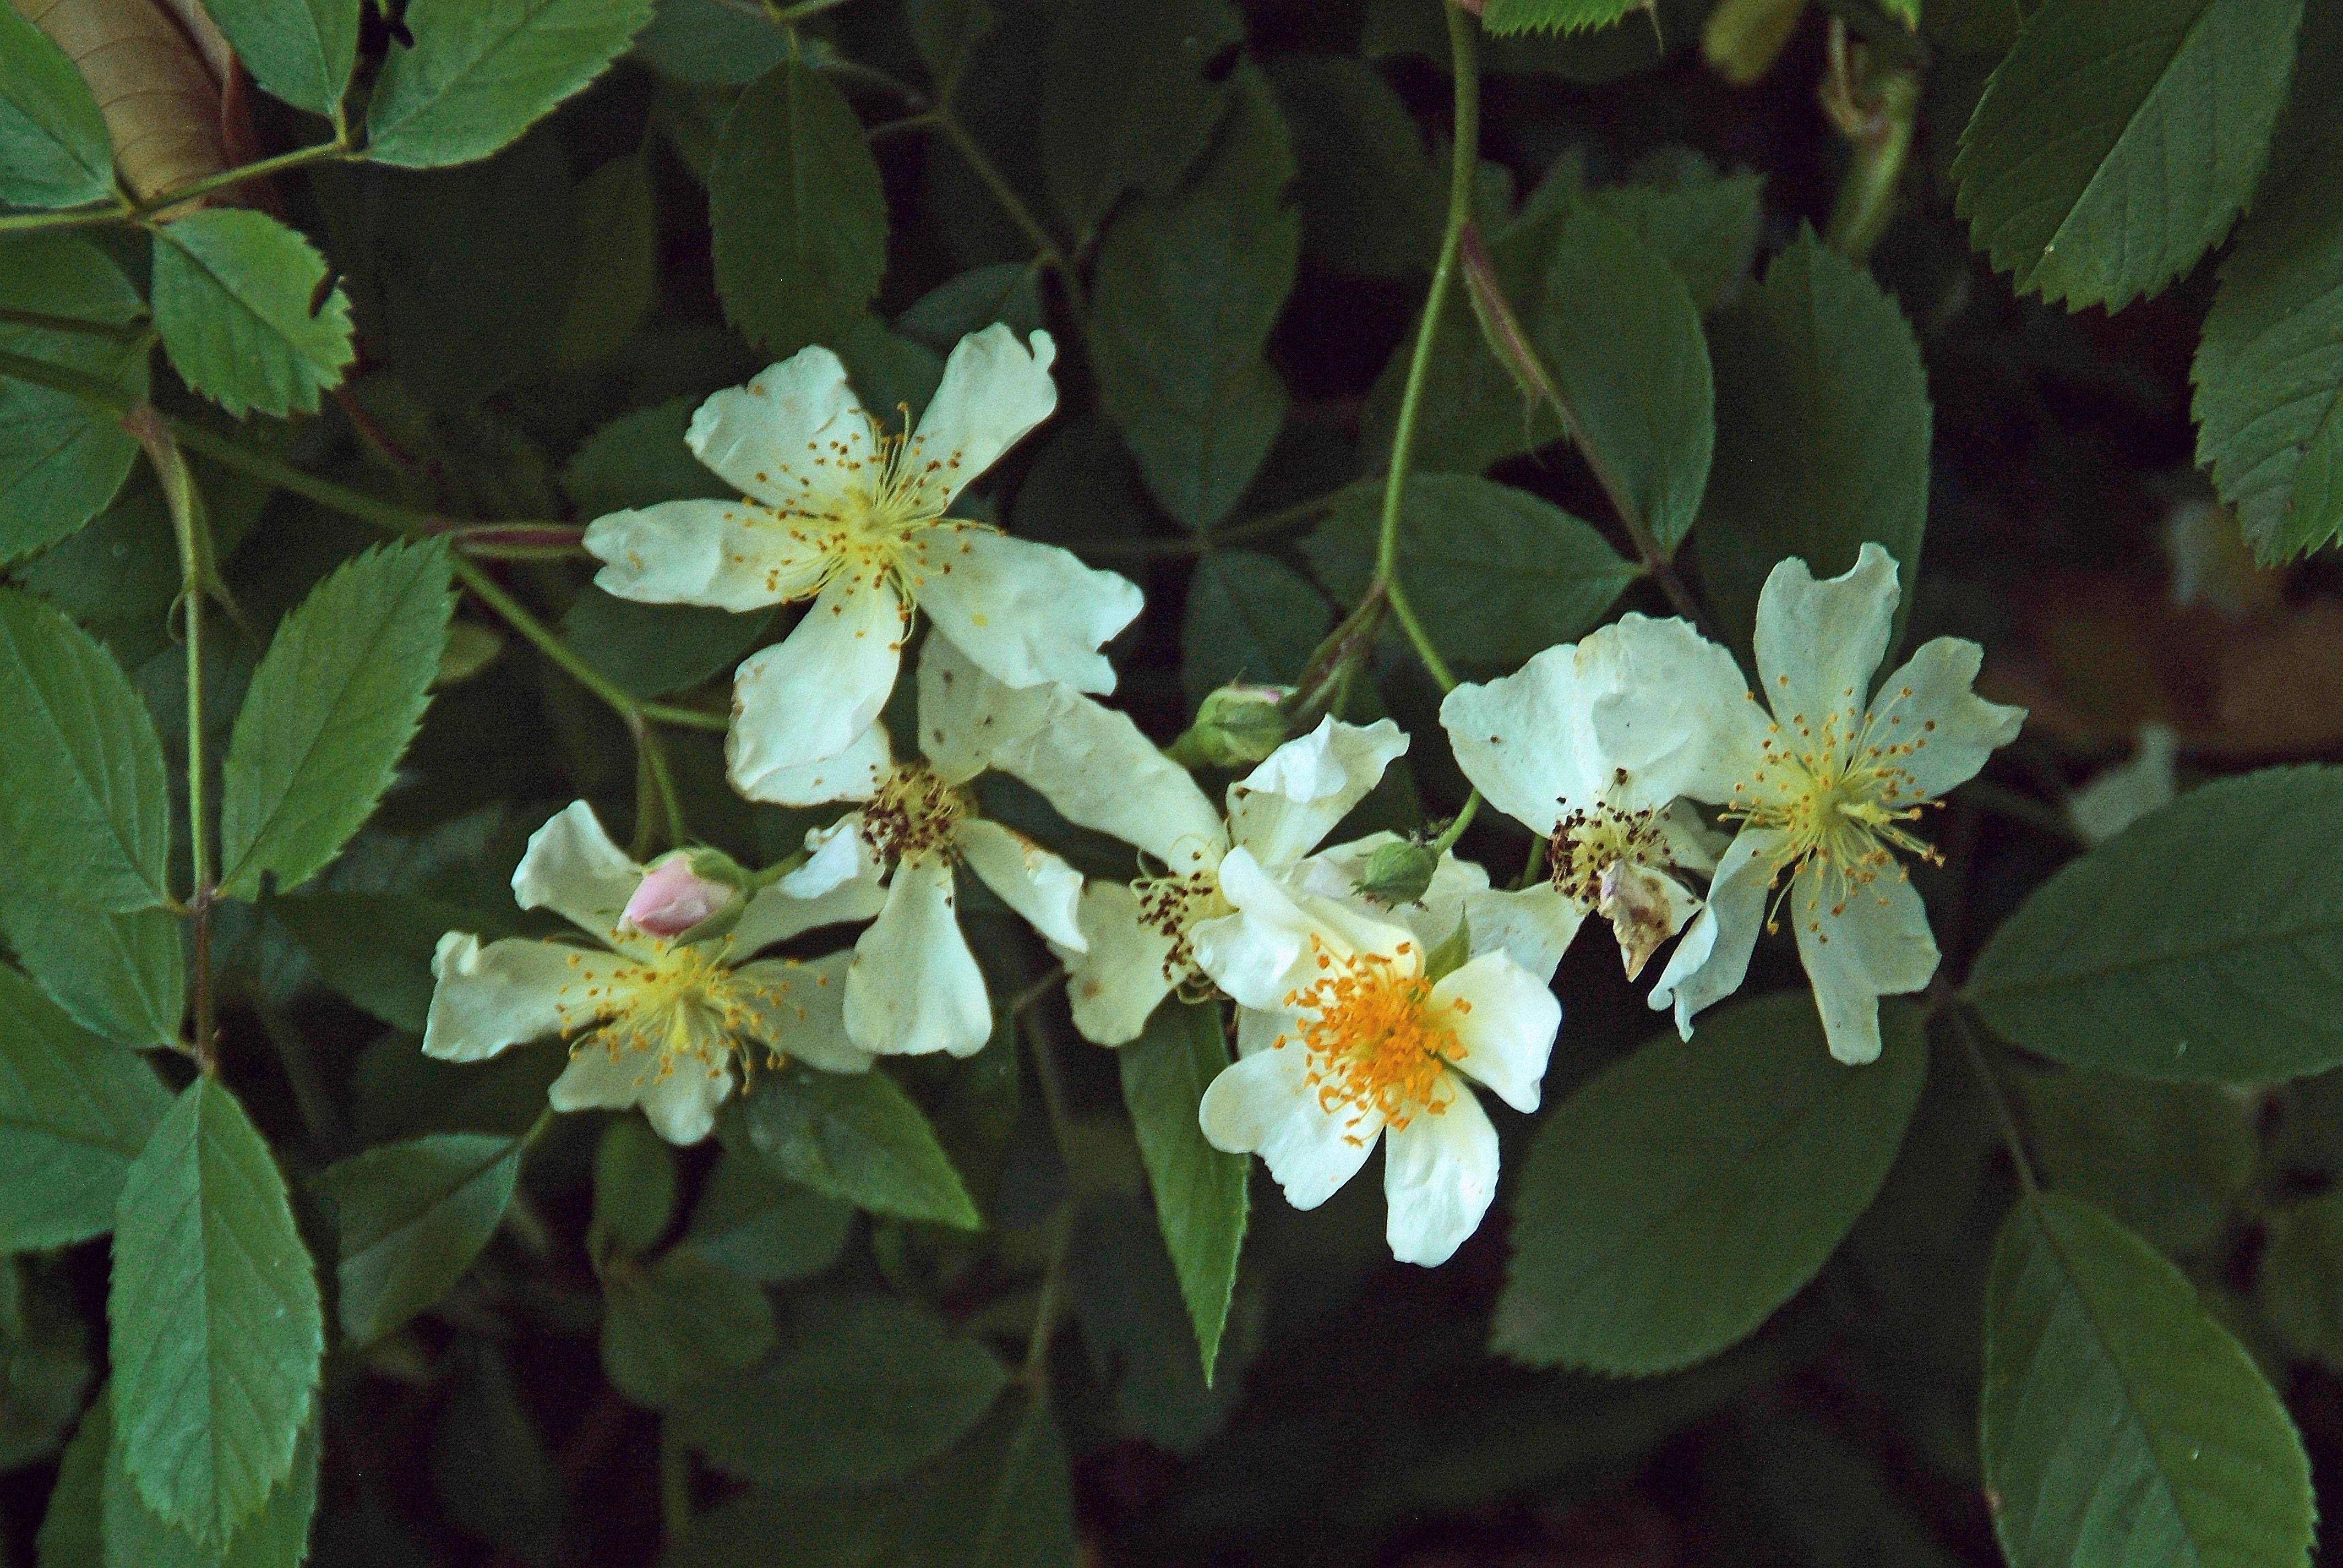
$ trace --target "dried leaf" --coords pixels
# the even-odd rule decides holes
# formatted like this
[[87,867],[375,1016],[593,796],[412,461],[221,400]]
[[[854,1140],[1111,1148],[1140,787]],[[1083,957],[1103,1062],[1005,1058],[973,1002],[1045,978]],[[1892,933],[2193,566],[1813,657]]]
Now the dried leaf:
[[222,87],[189,29],[161,0],[13,0],[18,10],[54,39],[82,72],[105,116],[123,178],[134,195],[142,199],[219,173],[228,166],[222,121]]

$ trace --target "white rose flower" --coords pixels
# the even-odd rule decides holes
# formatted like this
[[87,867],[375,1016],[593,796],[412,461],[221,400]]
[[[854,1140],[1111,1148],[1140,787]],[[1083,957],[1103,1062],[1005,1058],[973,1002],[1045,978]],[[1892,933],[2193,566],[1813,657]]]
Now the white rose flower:
[[[482,944],[474,934],[451,930],[439,940],[432,964],[435,981],[422,1050],[454,1062],[487,1060],[510,1046],[557,1035],[572,1039],[570,1063],[548,1091],[556,1111],[640,1106],[659,1135],[679,1145],[703,1139],[732,1084],[736,1060],[744,1077],[754,1070],[756,1050],[839,1073],[868,1070],[872,1056],[851,1042],[843,1025],[844,954],[804,963],[778,959],[739,960],[810,929],[878,914],[881,897],[875,884],[843,882],[822,898],[804,899],[769,886],[740,905],[738,890],[695,877],[680,854],[646,869],[618,850],[583,800],[557,814],[533,835],[512,881],[521,909],[553,909],[600,945],[519,938]],[[739,912],[728,930],[691,942],[675,939],[735,905]]]
[[[1630,980],[1701,907],[1696,890],[1716,866],[1713,837],[1678,798],[1700,791],[1713,761],[1700,739],[1718,720],[1702,706],[1741,681],[1731,656],[1683,622],[1630,614],[1578,642],[1544,649],[1513,675],[1483,685],[1461,684],[1444,699],[1440,714],[1462,770],[1490,802],[1548,840],[1552,885],[1567,904],[1572,930],[1590,911],[1610,920]],[[1736,693],[1724,717],[1737,720],[1745,703]],[[1685,680],[1679,672],[1696,668],[1704,678]]]
[[[1868,542],[1847,574],[1818,583],[1803,559],[1785,559],[1773,569],[1759,599],[1754,648],[1766,705],[1746,693],[1732,663],[1704,654],[1654,671],[1643,689],[1661,712],[1691,709],[1708,716],[1690,796],[1718,805],[1739,831],[1720,860],[1704,910],[1691,923],[1650,999],[1655,1010],[1674,1006],[1679,1030],[1689,1039],[1693,1017],[1741,985],[1760,929],[1774,929],[1785,905],[1834,1057],[1852,1064],[1878,1057],[1877,997],[1925,989],[1939,961],[1924,906],[1895,851],[1934,859],[1934,851],[1906,826],[2018,734],[2025,710],[1984,701],[1970,689],[1982,658],[1976,643],[1945,637],[1929,641],[1867,698],[1891,635],[1899,593],[1895,559]],[[1767,895],[1787,880],[1787,890],[1770,912]]]
[[912,607],[924,607],[934,628],[993,677],[1012,688],[1054,681],[1095,693],[1112,690],[1115,673],[1098,648],[1138,615],[1142,595],[1128,579],[1084,566],[1069,552],[946,516],[960,491],[1056,407],[1049,335],[1032,333],[1030,350],[998,323],[960,342],[915,432],[890,434],[856,402],[841,363],[828,347],[812,347],[701,405],[686,437],[696,457],[746,495],[742,501],[679,500],[600,518],[585,531],[585,547],[606,564],[595,582],[622,598],[747,610],[812,598],[811,608],[781,643],[755,653],[739,668],[728,756],[733,783],[753,796],[767,775],[840,755],[870,728],[893,689]]
[[1315,1208],[1359,1171],[1380,1137],[1386,1137],[1387,1240],[1397,1259],[1431,1267],[1445,1261],[1478,1226],[1496,1191],[1498,1137],[1467,1081],[1479,1081],[1521,1111],[1534,1111],[1562,1011],[1550,989],[1503,951],[1486,952],[1441,977],[1426,971],[1426,945],[1405,927],[1370,918],[1333,900],[1287,892],[1239,845],[1222,860],[1219,887],[1235,912],[1197,923],[1191,936],[1199,965],[1241,1006],[1240,1058],[1210,1084],[1198,1111],[1202,1131],[1215,1148],[1261,1155],[1295,1208]]
[[[980,815],[967,786],[992,764],[995,741],[1011,732],[983,696],[1014,691],[983,677],[951,643],[930,637],[921,656],[919,734],[926,759],[896,760],[884,726],[874,724],[848,753],[828,761],[768,775],[762,798],[797,806],[850,799],[862,804],[834,824],[809,834],[809,859],[778,886],[804,898],[829,897],[840,887],[888,878],[883,910],[859,940],[845,980],[844,1020],[848,1036],[862,1049],[880,1053],[975,1053],[991,1036],[991,1010],[983,978],[956,919],[955,868],[962,863],[1055,946],[1079,949],[1084,941],[1075,917],[1081,876],[1060,857]],[[977,696],[972,702],[945,693],[960,684]]]

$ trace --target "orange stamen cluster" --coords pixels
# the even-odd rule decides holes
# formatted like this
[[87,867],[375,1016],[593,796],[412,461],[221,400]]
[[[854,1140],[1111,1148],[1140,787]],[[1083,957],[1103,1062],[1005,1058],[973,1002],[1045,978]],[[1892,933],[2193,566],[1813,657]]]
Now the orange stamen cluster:
[[[1769,726],[1759,762],[1748,780],[1737,782],[1722,815],[1752,827],[1783,832],[1786,839],[1775,859],[1771,886],[1810,867],[1818,872],[1805,916],[1809,930],[1820,936],[1823,908],[1835,917],[1890,869],[1906,880],[1909,871],[1896,862],[1896,849],[1939,864],[1942,855],[1904,827],[1934,804],[1903,761],[1925,748],[1936,724],[1930,719],[1906,730],[1900,708],[1915,695],[1908,685],[1857,718],[1853,688],[1842,693],[1846,704],[1817,722],[1800,713]],[[1778,930],[1778,920],[1769,915],[1767,930]]]
[[922,762],[895,764],[880,779],[874,798],[860,809],[860,833],[870,850],[882,860],[904,860],[935,853],[950,853],[960,823],[971,813],[966,795],[942,779]]
[[1371,1116],[1392,1128],[1403,1128],[1419,1113],[1443,1114],[1452,1095],[1441,1092],[1441,1078],[1458,1048],[1454,1030],[1440,1014],[1470,1010],[1461,997],[1435,1009],[1431,1000],[1433,984],[1423,972],[1422,957],[1413,942],[1401,942],[1392,957],[1366,951],[1338,955],[1313,935],[1312,946],[1318,974],[1312,983],[1288,992],[1283,1004],[1298,1013],[1298,1033],[1277,1038],[1274,1049],[1298,1042],[1308,1053],[1308,1081],[1325,1111],[1349,1108],[1346,1137],[1354,1143],[1373,1135]]

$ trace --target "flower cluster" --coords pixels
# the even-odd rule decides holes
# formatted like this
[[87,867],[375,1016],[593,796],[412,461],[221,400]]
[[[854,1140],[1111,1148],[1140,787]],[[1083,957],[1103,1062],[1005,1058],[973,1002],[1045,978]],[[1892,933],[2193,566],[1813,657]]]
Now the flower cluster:
[[[1126,716],[1093,699],[1115,683],[1101,648],[1137,615],[1140,590],[1061,551],[947,515],[964,487],[1054,408],[1051,339],[993,327],[961,342],[917,428],[892,433],[856,404],[836,356],[814,347],[706,402],[689,427],[691,450],[747,494],[739,502],[680,501],[599,518],[586,533],[604,589],[639,600],[746,609],[810,598],[793,630],[739,666],[726,751],[731,784],[752,801],[844,809],[782,865],[752,874],[706,850],[632,861],[578,801],[538,831],[513,880],[519,906],[560,914],[588,940],[443,938],[424,1050],[461,1061],[553,1035],[571,1042],[555,1108],[640,1106],[662,1136],[691,1142],[761,1062],[860,1073],[880,1054],[979,1051],[994,1035],[995,1010],[957,913],[965,872],[1034,929],[1063,964],[1074,1026],[1103,1047],[1133,1041],[1170,996],[1234,1003],[1236,1059],[1202,1095],[1200,1130],[1219,1149],[1259,1153],[1297,1208],[1322,1203],[1383,1144],[1390,1248],[1403,1261],[1441,1263],[1479,1226],[1496,1188],[1499,1139],[1473,1086],[1532,1112],[1563,1017],[1551,978],[1587,915],[1609,921],[1631,980],[1674,941],[1651,996],[1682,1028],[1741,984],[1760,931],[1791,923],[1835,1056],[1853,1064],[1877,1056],[1876,997],[1926,986],[1937,955],[1906,864],[1932,855],[1917,827],[1924,810],[2014,736],[2023,715],[1975,697],[1976,646],[1936,639],[1872,691],[1898,604],[1896,563],[1872,545],[1847,575],[1818,583],[1802,560],[1778,566],[1758,604],[1755,695],[1731,654],[1683,622],[1631,615],[1489,684],[1458,686],[1440,710],[1458,762],[1483,798],[1545,840],[1548,876],[1507,891],[1473,863],[1383,833],[1325,844],[1411,745],[1395,724],[1323,721],[1260,757],[1217,802]],[[1017,779],[1069,822],[1132,846],[1132,876],[1099,880],[985,814],[983,776]],[[760,955],[824,928],[860,923],[850,947],[809,959]],[[889,705],[917,610],[927,616],[913,699]],[[1395,892],[1369,869],[1393,852],[1430,868]]]

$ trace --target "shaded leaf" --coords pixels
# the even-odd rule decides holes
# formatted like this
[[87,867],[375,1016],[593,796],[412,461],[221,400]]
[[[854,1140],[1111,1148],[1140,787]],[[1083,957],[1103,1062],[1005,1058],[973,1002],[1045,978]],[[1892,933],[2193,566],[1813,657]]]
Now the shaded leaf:
[[255,897],[266,872],[286,889],[299,885],[334,856],[373,810],[420,720],[454,605],[446,548],[434,541],[379,545],[338,568],[280,624],[247,689],[224,765],[220,830],[221,891],[234,897]]
[[1677,1369],[1714,1355],[1754,1331],[1822,1266],[1875,1194],[1893,1161],[1920,1090],[1926,1054],[1917,1011],[1898,1002],[1882,1009],[1886,1046],[1877,1063],[1851,1069],[1830,1059],[1811,999],[1803,990],[1737,1004],[1708,1016],[1691,1042],[1668,1031],[1581,1088],[1541,1125],[1513,1202],[1513,1258],[1493,1323],[1492,1348],[1534,1365],[1566,1364],[1617,1373],[1647,1374]]
[[2333,1004],[2335,976],[2343,966],[2343,856],[2333,836],[2304,829],[2343,808],[2343,769],[2275,769],[2207,783],[2089,851],[2036,890],[1989,940],[1973,969],[1966,993],[1996,1030],[2030,1050],[2067,1063],[2139,1078],[2226,1082],[2298,1077],[2343,1063],[2343,1022]]
[[2118,309],[2140,295],[2157,293],[2222,238],[2258,178],[2291,74],[2302,0],[2051,0],[2033,15],[1976,104],[1951,171],[1959,184],[1956,214],[1971,222],[1971,240],[2023,293],[2039,290],[2047,300]]
[[744,1102],[750,1141],[778,1173],[821,1192],[871,1211],[975,1230],[982,1221],[923,1113],[893,1081],[880,1070],[857,1075],[830,1074],[792,1064],[766,1076]]
[[1207,69],[1243,38],[1243,21],[1228,0],[1161,0],[1158,4],[1128,8],[1075,5],[1060,11],[1044,65],[1041,136],[1042,165],[1050,196],[1078,244],[1091,234],[1123,191],[1135,187],[1151,196],[1166,196],[1203,151],[1225,111],[1231,89]]
[[877,167],[860,121],[839,90],[800,58],[792,55],[744,91],[723,124],[708,175],[717,286],[729,319],[759,346],[778,356],[809,344],[836,342],[872,299],[887,266],[888,213]]
[[66,1245],[111,1230],[117,1199],[131,1167],[171,1104],[171,1096],[142,1059],[81,1030],[13,970],[0,967],[0,1251],[15,1251]]
[[62,207],[105,199],[112,186],[113,155],[105,122],[85,80],[58,45],[13,7],[0,14],[0,202],[33,207]]
[[338,1320],[344,1335],[360,1346],[380,1339],[441,1298],[456,1283],[497,1231],[515,1188],[526,1141],[488,1134],[445,1133],[376,1147],[330,1167],[317,1179],[319,1191],[328,1199],[338,1243]]
[[336,115],[352,74],[359,35],[361,0],[206,0],[206,8],[259,85],[277,98],[330,119]]
[[425,1027],[434,982],[429,967],[440,936],[452,930],[478,930],[481,924],[478,912],[464,905],[412,894],[328,891],[287,895],[270,900],[267,911],[285,925],[327,985],[387,1024],[420,1034]]
[[763,1283],[784,1283],[812,1277],[826,1271],[843,1252],[855,1212],[850,1205],[795,1184],[776,1179],[753,1161],[727,1154],[719,1161],[691,1217],[684,1241],[709,1259],[745,1278]]
[[108,1310],[114,1361],[113,1399],[125,1463],[141,1498],[162,1518],[209,1545],[227,1542],[293,1469],[297,1435],[313,1419],[324,1342],[317,1285],[270,1151],[231,1093],[215,1079],[200,1076],[182,1092],[131,1168],[118,1201]]
[[1298,573],[1277,558],[1242,549],[1212,550],[1200,560],[1190,582],[1182,636],[1182,677],[1192,709],[1214,689],[1231,682],[1280,683],[1297,676],[1333,618],[1324,597]]
[[[1000,1362],[980,1344],[953,1336],[928,1310],[896,1297],[803,1299],[792,1312],[781,1349],[755,1369],[689,1389],[669,1409],[679,1437],[720,1469],[744,1478],[798,1490],[889,1479],[908,1473],[950,1447],[982,1416],[1009,1381]],[[771,1413],[786,1410],[791,1419],[776,1422]]]
[[300,235],[260,211],[221,208],[195,213],[156,230],[153,294],[156,322],[166,351],[182,378],[238,417],[254,409],[280,418],[293,410],[316,412],[319,392],[338,383],[354,357],[348,301],[336,286],[317,311],[310,307],[327,273],[324,259]]
[[648,1252],[668,1231],[676,1211],[678,1197],[675,1159],[665,1141],[639,1118],[621,1116],[609,1121],[596,1151],[593,1171],[593,1228],[624,1253]]
[[1292,286],[1298,260],[1301,220],[1283,196],[1295,170],[1275,101],[1257,68],[1241,65],[1228,121],[1201,169],[1174,193],[1134,201],[1109,229],[1101,246],[1095,275],[1091,335],[1103,402],[1137,457],[1148,488],[1171,515],[1192,528],[1208,528],[1228,514],[1265,460],[1286,416],[1287,392],[1262,356],[1268,336]]
[[487,156],[518,137],[531,124],[599,75],[651,18],[650,0],[412,0],[402,18],[415,46],[391,49],[368,104],[367,153],[373,162],[412,167],[455,165]]
[[2053,1568],[2077,1563],[2227,1564],[2241,1568],[2294,1568],[2307,1563],[2314,1519],[2308,1463],[2286,1412],[2243,1349],[2205,1312],[2185,1276],[2120,1227],[2081,1201],[2051,1192],[2021,1200],[2001,1231],[1987,1302],[1981,1448],[1996,1533],[2014,1568]]
[[1424,145],[1423,135],[1395,92],[1370,65],[1350,56],[1301,55],[1280,57],[1267,67],[1282,104],[1292,141],[1305,246],[1313,259],[1338,271],[1375,277],[1403,277],[1427,267],[1438,246],[1445,196],[1443,176]]
[[[34,553],[72,535],[108,505],[128,473],[139,447],[116,419],[99,415],[65,392],[0,377],[0,558],[12,559]],[[113,263],[93,245],[68,236],[30,236],[7,241],[7,266],[0,270],[0,307],[106,324],[128,324],[144,310],[140,298]],[[103,379],[128,399],[144,398],[147,389],[146,356],[106,337],[0,322],[0,349]]]
[[2026,1074],[2018,1080],[2026,1107],[2026,1121],[2046,1180],[2059,1190],[2095,1204],[2161,1251],[2178,1255],[2207,1247],[2217,1238],[2234,1201],[2255,1177],[2259,1153],[2246,1106],[2223,1088],[2204,1085],[2143,1082],[2086,1072]]
[[607,1281],[601,1342],[601,1364],[613,1385],[636,1402],[656,1408],[669,1404],[686,1387],[751,1366],[774,1348],[776,1332],[772,1306],[757,1285],[689,1249],[677,1249],[643,1270]]
[[564,640],[591,666],[631,695],[649,699],[695,686],[730,672],[762,638],[772,619],[772,611],[739,613],[693,606],[646,604],[621,598],[590,587],[578,596],[562,625]]

